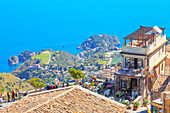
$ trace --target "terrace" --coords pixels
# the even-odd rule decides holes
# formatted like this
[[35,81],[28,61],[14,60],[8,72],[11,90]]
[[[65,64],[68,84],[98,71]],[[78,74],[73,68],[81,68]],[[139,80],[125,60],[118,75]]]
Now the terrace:
[[128,57],[124,57],[122,62],[123,64],[123,66],[119,67],[115,67],[116,69],[115,74],[118,75],[126,76],[135,77],[141,77],[143,76],[142,71],[143,70],[145,69],[146,71],[146,68],[149,68],[145,66],[145,62],[146,62],[144,58],[138,58]]
[[166,42],[164,41],[168,41],[166,39],[166,35],[164,35],[164,29],[166,28],[158,28],[157,26],[153,27],[146,27],[140,26],[140,28],[134,32],[124,38],[125,42],[123,45],[122,49],[122,53],[131,53],[147,55],[148,54],[158,46],[156,45],[161,45],[159,44]]

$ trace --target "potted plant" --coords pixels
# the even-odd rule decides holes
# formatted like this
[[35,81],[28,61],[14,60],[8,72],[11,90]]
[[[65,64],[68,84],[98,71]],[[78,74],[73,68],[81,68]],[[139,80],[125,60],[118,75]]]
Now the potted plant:
[[129,108],[129,102],[128,101],[124,101],[124,99],[121,103],[126,105],[127,107],[128,110]]
[[124,100],[120,103],[125,104],[125,101]]
[[144,106],[147,107],[148,100],[146,98],[143,103]]
[[129,102],[127,100],[126,103],[125,103],[127,107],[127,109],[131,108],[129,106]]
[[139,102],[134,102],[134,109],[137,110],[139,106]]

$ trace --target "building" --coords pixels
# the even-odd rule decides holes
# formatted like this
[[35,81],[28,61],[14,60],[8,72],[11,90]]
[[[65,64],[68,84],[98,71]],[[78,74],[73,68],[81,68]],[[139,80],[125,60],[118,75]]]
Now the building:
[[38,64],[34,64],[31,66],[29,66],[29,68],[38,69],[42,69],[40,65]]
[[36,93],[30,94],[20,100],[21,101],[16,102],[9,107],[5,108],[0,111],[2,113],[7,113],[5,112],[12,113],[16,112],[33,113],[80,113],[97,113],[101,112],[110,113],[125,113],[126,111],[126,105],[120,103],[112,100],[103,96],[86,89],[85,89],[80,86],[71,86],[69,87],[61,88],[45,91],[40,92]]
[[151,102],[152,108],[152,109],[156,109],[154,110],[158,112],[156,113],[170,113],[170,91],[165,91],[161,93],[161,98],[156,99]]
[[[167,112],[164,113],[168,113],[170,112],[170,75],[159,75],[157,79],[154,84],[153,89],[152,87],[151,99],[152,109],[154,108],[158,111],[162,110],[163,112],[163,110]],[[169,95],[169,98],[165,98],[165,94],[168,95]],[[169,108],[168,106],[169,103]],[[169,112],[168,111],[169,109]]]
[[123,45],[121,54],[122,56],[122,67],[116,67],[116,73],[115,71],[116,78],[117,83],[116,84],[118,89],[116,90],[122,90],[120,89],[125,88],[131,95],[136,96],[142,95],[143,97],[147,97],[148,92],[150,92],[152,88],[155,81],[160,74],[164,74],[165,72],[165,60],[167,56],[165,52],[165,47],[167,40],[166,41],[166,36],[164,33],[164,29],[166,28],[160,28],[156,26],[152,27],[146,27],[140,26],[140,28],[134,32],[130,34],[124,38],[125,42]]

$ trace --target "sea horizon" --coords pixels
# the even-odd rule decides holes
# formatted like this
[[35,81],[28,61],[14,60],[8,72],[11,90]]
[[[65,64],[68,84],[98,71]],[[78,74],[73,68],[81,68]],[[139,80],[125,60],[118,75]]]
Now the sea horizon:
[[[105,33],[111,36],[116,35],[119,39],[121,44],[125,43],[124,42],[123,38],[134,31],[140,27],[140,25],[145,26],[150,26],[152,27],[156,25],[159,27],[165,27],[165,34],[170,37],[170,22],[169,24],[170,16],[170,9],[168,0],[162,0],[164,1],[156,0],[154,2],[143,0],[144,1],[138,0],[140,1],[128,0],[130,1],[123,0],[122,2],[109,0],[107,1],[97,0],[89,1],[91,0],[81,1],[75,0],[57,1],[53,0],[49,1],[45,0],[29,1],[14,0],[16,1],[8,0],[10,1],[0,1],[0,43],[0,72],[11,72],[20,65],[10,66],[8,64],[8,58],[14,55],[18,56],[22,52],[27,50],[35,52],[40,51],[43,49],[51,49],[55,51],[63,50],[68,52],[72,54],[77,53],[81,51],[76,49],[80,44],[91,36],[96,35],[102,35]],[[66,46],[63,48],[62,46]]]

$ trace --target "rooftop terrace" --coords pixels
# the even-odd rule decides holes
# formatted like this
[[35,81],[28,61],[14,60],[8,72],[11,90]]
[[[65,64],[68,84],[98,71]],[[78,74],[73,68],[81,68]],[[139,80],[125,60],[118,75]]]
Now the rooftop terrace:
[[122,53],[133,53],[146,55],[150,53],[159,46],[160,46],[166,42],[167,41],[166,39],[166,35],[164,33],[164,29],[166,28],[158,28],[157,26],[151,27],[142,27],[142,25],[139,29],[134,32],[130,34],[124,38],[125,42],[123,45],[122,49]]

